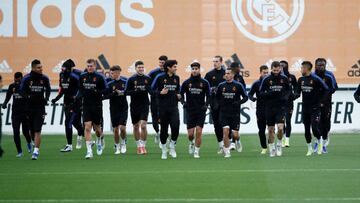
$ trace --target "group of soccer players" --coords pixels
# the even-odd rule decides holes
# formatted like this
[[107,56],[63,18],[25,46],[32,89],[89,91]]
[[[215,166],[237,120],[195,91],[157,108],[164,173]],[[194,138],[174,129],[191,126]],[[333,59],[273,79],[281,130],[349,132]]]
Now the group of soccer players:
[[[313,65],[308,60],[302,63],[301,72],[302,76],[297,80],[295,76],[289,73],[287,61],[273,61],[270,68],[265,65],[259,66],[260,78],[253,83],[248,93],[246,89],[246,85],[241,73],[239,63],[233,62],[227,69],[223,64],[223,59],[220,55],[213,58],[213,68],[203,78],[200,73],[201,67],[200,62],[194,62],[190,65],[191,69],[190,77],[182,81],[176,73],[178,66],[177,60],[170,60],[165,56],[159,56],[159,66],[146,75],[143,61],[136,61],[135,66],[135,74],[129,78],[121,76],[121,68],[117,65],[111,67],[109,77],[106,78],[104,73],[96,71],[97,63],[93,58],[86,61],[87,66],[84,71],[77,70],[74,62],[70,59],[63,63],[59,81],[59,94],[50,102],[54,104],[63,96],[63,106],[65,117],[65,131],[67,143],[61,152],[72,152],[73,126],[77,129],[77,137],[76,148],[80,150],[84,136],[86,148],[86,159],[91,159],[93,155],[92,146],[96,145],[96,155],[101,155],[105,147],[105,141],[103,133],[103,100],[109,99],[111,123],[113,128],[115,148],[115,154],[126,154],[127,135],[126,128],[129,107],[126,96],[130,96],[130,112],[134,136],[137,147],[137,154],[147,154],[147,122],[149,111],[151,110],[153,128],[156,132],[155,141],[161,149],[161,159],[167,159],[169,153],[172,158],[177,158],[176,145],[179,134],[180,120],[179,116],[178,103],[183,105],[188,132],[189,146],[189,153],[196,158],[200,158],[201,137],[207,111],[209,108],[215,133],[219,146],[218,154],[223,154],[225,158],[231,157],[231,150],[242,151],[242,145],[240,139],[240,115],[241,105],[249,99],[256,103],[256,113],[261,149],[261,154],[266,154],[269,148],[269,157],[282,156],[282,147],[290,147],[291,121],[293,109],[293,101],[302,95],[302,115],[305,131],[305,136],[308,147],[307,156],[311,155],[315,152],[319,154],[326,153],[329,141],[332,95],[338,87],[334,76],[331,72],[326,70],[326,59],[318,58],[315,62],[315,71],[312,71]],[[12,123],[14,134],[14,140],[19,157],[23,156],[20,139],[20,125],[27,142],[27,150],[32,153],[32,160],[38,159],[40,153],[41,133],[42,125],[46,114],[45,107],[48,103],[51,89],[48,77],[42,73],[42,64],[38,59],[31,62],[31,72],[23,77],[21,72],[14,73],[14,82],[9,87],[2,108],[6,108],[9,101],[13,97],[12,114]],[[356,101],[360,102],[360,85],[354,95]],[[97,138],[93,143],[91,133],[94,129]],[[314,145],[312,145],[311,129],[315,138]],[[170,125],[171,131],[171,136],[167,133]],[[269,131],[266,138],[266,127]]]

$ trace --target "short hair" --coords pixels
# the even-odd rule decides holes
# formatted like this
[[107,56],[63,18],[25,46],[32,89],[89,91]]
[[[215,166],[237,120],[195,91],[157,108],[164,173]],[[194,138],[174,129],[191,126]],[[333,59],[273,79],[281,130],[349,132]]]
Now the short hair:
[[241,65],[237,62],[233,62],[230,64],[230,68],[239,68],[240,66]]
[[31,67],[34,68],[36,67],[34,66],[41,64],[41,61],[37,59],[33,60],[31,63]]
[[110,70],[111,71],[121,71],[121,67],[119,65],[115,65],[111,67]]
[[283,63],[287,65],[288,66],[289,65],[287,61],[283,60],[281,60],[280,63]]
[[260,72],[262,72],[264,70],[268,70],[269,69],[268,66],[264,65],[261,65],[259,68]]
[[14,74],[14,78],[18,79],[16,78],[22,78],[23,76],[22,72],[17,72]]
[[86,62],[86,63],[91,64],[92,63],[96,65],[96,60],[94,59],[88,59]]
[[233,68],[228,67],[227,69],[226,67],[226,71],[231,71],[232,74],[236,74]]
[[140,65],[144,65],[143,61],[136,61],[135,63],[135,67],[139,66]]
[[318,58],[315,60],[315,64],[322,61],[325,63],[326,66],[327,62],[325,58]]
[[224,61],[223,60],[223,57],[219,55],[217,55],[213,58],[219,58],[220,62]]
[[199,62],[194,62],[192,63],[191,63],[190,67],[195,67],[200,68],[201,66]]
[[165,71],[167,71],[169,67],[171,67],[178,64],[179,63],[175,60],[167,60],[164,65],[164,66]]
[[161,55],[158,59],[158,60],[164,61],[168,60],[168,57],[166,55]]
[[301,65],[306,67],[310,69],[308,70],[311,70],[313,66],[311,62],[309,61],[303,61]]
[[280,62],[278,61],[273,61],[271,65],[271,68],[278,67],[280,66]]

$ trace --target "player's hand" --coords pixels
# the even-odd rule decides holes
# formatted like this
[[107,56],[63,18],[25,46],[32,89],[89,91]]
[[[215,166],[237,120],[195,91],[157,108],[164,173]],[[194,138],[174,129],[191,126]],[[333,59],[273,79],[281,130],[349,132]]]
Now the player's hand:
[[185,110],[188,106],[186,102],[183,103],[183,107]]
[[56,102],[55,98],[54,100],[53,98],[51,101],[52,104],[55,104]]
[[177,94],[177,97],[179,101],[180,101],[182,97],[181,96],[180,94]]
[[208,107],[207,105],[203,105],[201,108],[201,110],[205,111],[209,108]]
[[7,107],[7,105],[6,104],[2,104],[2,109],[6,109]]
[[161,96],[162,95],[166,95],[167,94],[169,90],[165,87],[160,91]]

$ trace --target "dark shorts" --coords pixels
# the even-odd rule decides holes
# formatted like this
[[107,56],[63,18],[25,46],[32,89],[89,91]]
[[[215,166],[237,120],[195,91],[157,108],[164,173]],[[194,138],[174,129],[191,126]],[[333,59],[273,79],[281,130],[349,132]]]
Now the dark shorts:
[[239,131],[240,127],[240,113],[233,113],[231,114],[227,113],[223,113],[221,110],[220,113],[220,123],[223,128],[225,127],[229,127],[230,129],[235,131]]
[[123,125],[125,126],[127,122],[128,114],[128,109],[126,108],[122,109],[118,108],[119,109],[110,109],[110,113],[112,126],[114,128],[120,126],[118,125]]
[[100,125],[102,122],[103,117],[102,116],[102,106],[84,106],[83,109],[83,122],[88,122],[90,121],[94,123],[92,124]]
[[198,126],[202,128],[203,128],[205,121],[206,115],[206,111],[200,110],[202,111],[187,111],[187,129],[190,129]]
[[285,114],[286,108],[284,107],[281,107],[277,108],[267,108],[266,111],[266,122],[268,126],[275,126],[275,124],[284,124],[285,122]]
[[45,111],[45,107],[37,107],[35,108],[33,107],[28,109],[28,113],[27,113],[30,130],[34,133],[37,132],[41,132],[45,117],[46,113]]
[[131,119],[133,124],[135,124],[139,122],[141,120],[147,121],[149,112],[149,105],[143,105],[145,106],[141,106],[131,107],[130,109]]

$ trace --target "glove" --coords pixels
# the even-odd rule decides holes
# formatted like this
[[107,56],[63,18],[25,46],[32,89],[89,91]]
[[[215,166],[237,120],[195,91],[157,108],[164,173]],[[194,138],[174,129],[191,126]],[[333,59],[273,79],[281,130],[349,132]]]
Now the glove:
[[56,102],[56,99],[52,99],[51,102],[53,104],[57,103]]
[[2,104],[2,109],[6,109],[7,107],[7,105],[6,104]]
[[188,106],[186,102],[183,103],[183,108],[186,109],[187,109]]
[[207,105],[203,105],[201,108],[201,110],[206,111],[208,107]]

